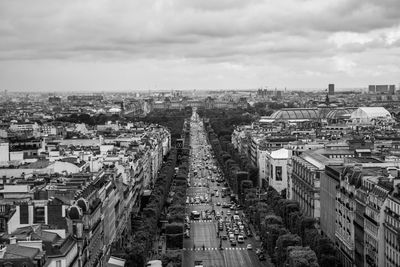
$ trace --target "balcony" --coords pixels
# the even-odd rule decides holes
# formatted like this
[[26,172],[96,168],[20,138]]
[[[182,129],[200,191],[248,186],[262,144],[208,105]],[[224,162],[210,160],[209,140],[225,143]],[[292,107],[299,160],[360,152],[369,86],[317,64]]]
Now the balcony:
[[364,218],[365,218],[372,223],[377,226],[378,226],[378,222],[376,221],[365,213],[364,214]]

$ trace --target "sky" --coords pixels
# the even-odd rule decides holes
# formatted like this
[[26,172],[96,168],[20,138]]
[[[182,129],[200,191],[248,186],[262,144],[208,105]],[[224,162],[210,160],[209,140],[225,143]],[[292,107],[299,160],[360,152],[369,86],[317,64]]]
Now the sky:
[[335,83],[337,88],[365,87],[369,84],[400,84],[400,0],[394,0],[162,0],[34,0],[0,0],[0,90],[17,91],[113,91],[169,89],[228,89],[251,88],[326,88],[329,83]]

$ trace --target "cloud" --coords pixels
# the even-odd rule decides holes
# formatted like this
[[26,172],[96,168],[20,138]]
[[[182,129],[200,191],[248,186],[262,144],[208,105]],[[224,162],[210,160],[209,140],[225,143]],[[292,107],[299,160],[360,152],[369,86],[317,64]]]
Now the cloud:
[[[181,73],[198,72],[208,77],[214,77],[214,72],[219,70],[218,79],[228,86],[241,83],[236,72],[241,71],[243,77],[251,77],[255,82],[243,79],[252,86],[270,78],[266,73],[273,73],[273,79],[276,84],[284,85],[288,83],[285,79],[311,85],[324,84],[326,79],[342,79],[353,84],[364,84],[363,80],[377,65],[395,65],[399,62],[400,24],[400,1],[396,0],[283,0],[279,1],[233,0],[204,1],[192,0],[157,0],[137,1],[110,0],[64,1],[58,0],[16,1],[6,0],[0,2],[0,69],[11,67],[27,71],[32,62],[38,63],[43,72],[49,67],[69,72],[59,64],[75,67],[80,64],[88,66],[93,62],[101,66],[98,71],[112,67],[117,71],[127,65],[136,66],[131,70],[135,77],[142,77],[135,82],[144,86],[147,79],[160,79],[163,83],[182,86],[182,82],[172,82],[159,78],[163,71],[159,68],[152,68],[149,63],[168,68],[169,79],[180,81]],[[0,87],[18,87],[17,83],[4,79],[6,73],[0,74]],[[380,77],[395,82],[397,70],[392,68],[390,73],[384,73]],[[188,80],[187,87],[206,82],[195,75],[191,84]],[[137,70],[139,62],[146,65],[147,74]],[[18,74],[32,80],[32,76],[22,72]],[[169,65],[184,61],[184,66]],[[382,64],[381,58],[386,58],[386,63]],[[86,78],[81,83],[90,84]],[[81,78],[76,78],[77,87]],[[212,78],[208,85],[212,87]]]

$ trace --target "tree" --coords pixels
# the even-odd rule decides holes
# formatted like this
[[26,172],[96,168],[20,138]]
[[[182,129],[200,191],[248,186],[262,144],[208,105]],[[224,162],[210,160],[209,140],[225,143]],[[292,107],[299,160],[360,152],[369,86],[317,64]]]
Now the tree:
[[284,234],[279,237],[276,242],[275,254],[275,258],[277,263],[277,266],[284,266],[283,264],[286,260],[286,249],[290,246],[301,246],[302,242],[301,238],[297,235],[289,234]]
[[[304,267],[319,267],[318,261],[314,251],[312,251],[309,247],[295,246],[289,246],[286,250],[286,258],[285,265],[283,266]],[[332,265],[326,265],[329,266],[334,266]]]
[[167,249],[182,249],[183,245],[183,224],[181,223],[171,223],[173,224],[168,224],[167,223],[165,232],[166,236],[166,243]]

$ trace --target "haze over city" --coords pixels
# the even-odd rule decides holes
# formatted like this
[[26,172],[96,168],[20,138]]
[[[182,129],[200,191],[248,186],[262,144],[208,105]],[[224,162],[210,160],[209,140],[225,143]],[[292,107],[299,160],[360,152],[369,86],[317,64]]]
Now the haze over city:
[[167,89],[280,88],[325,88],[328,83],[335,83],[337,88],[365,88],[369,84],[398,84],[400,55],[400,1],[394,0],[379,1],[341,0],[320,1],[314,0],[250,1],[230,0],[208,1],[181,0],[139,1],[113,1],[109,0],[75,1],[40,0],[36,1],[0,1],[0,89],[11,91],[95,91]]

